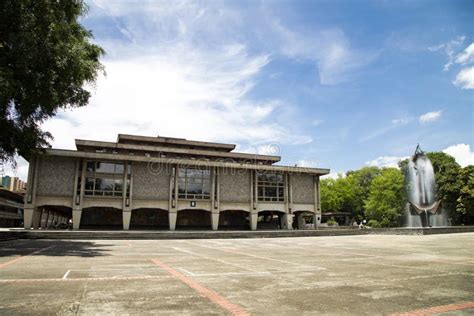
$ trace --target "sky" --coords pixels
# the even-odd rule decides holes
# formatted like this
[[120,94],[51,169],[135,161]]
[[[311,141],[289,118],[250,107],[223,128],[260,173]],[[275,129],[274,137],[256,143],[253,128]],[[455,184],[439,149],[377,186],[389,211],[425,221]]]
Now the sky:
[[[245,1],[118,1],[90,0],[88,13],[80,22],[94,34],[94,42],[105,48],[106,54],[102,60],[106,72],[91,88],[92,97],[87,107],[59,112],[56,117],[45,122],[42,127],[54,135],[53,148],[75,149],[74,138],[115,141],[118,133],[154,136],[182,137],[195,140],[236,143],[237,151],[281,155],[281,164],[327,168],[331,168],[331,176],[370,165],[391,166],[413,153],[418,142],[424,151],[443,151],[453,156],[463,166],[474,162],[474,1],[305,1]],[[27,167],[21,160],[15,173],[25,180]]]

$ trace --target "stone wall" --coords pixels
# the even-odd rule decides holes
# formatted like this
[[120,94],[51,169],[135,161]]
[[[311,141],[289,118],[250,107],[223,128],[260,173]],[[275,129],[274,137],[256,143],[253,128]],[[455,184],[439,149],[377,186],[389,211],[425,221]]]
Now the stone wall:
[[313,175],[307,174],[291,174],[292,183],[293,197],[293,203],[308,204],[314,204],[314,186]]
[[39,159],[38,170],[37,195],[57,196],[73,196],[74,190],[75,164],[74,158],[50,156],[41,156]]
[[153,199],[168,200],[169,194],[169,184],[171,171],[170,168],[160,168],[158,171],[158,166],[153,166],[150,169],[147,163],[135,162],[132,167],[133,181],[133,198],[144,199]]
[[250,202],[251,198],[250,193],[250,176],[251,172],[247,170],[234,170],[225,172],[222,170],[219,171],[220,189],[220,201],[227,202]]

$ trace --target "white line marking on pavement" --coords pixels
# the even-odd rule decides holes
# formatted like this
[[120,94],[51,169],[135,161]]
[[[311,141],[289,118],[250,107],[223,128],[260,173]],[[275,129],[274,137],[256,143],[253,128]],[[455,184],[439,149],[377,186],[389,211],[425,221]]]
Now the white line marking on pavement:
[[252,272],[260,272],[241,265],[232,263],[222,260],[206,256],[196,253],[192,251],[187,250],[177,247],[173,247],[175,250],[189,254],[195,256],[203,258],[208,260],[212,260],[215,261],[242,269]]
[[251,254],[244,253],[239,251],[235,251],[219,248],[208,246],[187,242],[190,244],[194,246],[198,246],[202,247],[221,251],[234,254],[252,257],[260,259],[272,261],[289,264],[297,266],[309,268],[313,269],[326,270],[326,268],[317,266],[314,266],[303,264],[298,263],[285,260],[259,256]]
[[68,276],[71,270],[67,270],[67,271],[62,278],[63,279],[67,279]]
[[177,268],[180,270],[191,276],[195,276],[197,275],[183,268]]

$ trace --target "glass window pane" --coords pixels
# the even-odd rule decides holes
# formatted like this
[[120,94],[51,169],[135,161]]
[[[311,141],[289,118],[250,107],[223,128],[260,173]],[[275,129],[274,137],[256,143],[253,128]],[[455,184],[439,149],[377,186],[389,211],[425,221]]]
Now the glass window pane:
[[212,192],[210,192],[211,190],[211,185],[210,181],[205,181],[203,184],[202,189],[202,193],[208,195]]
[[93,190],[94,188],[94,179],[92,178],[86,178],[85,189],[86,190]]
[[276,197],[277,195],[277,189],[274,187],[266,187],[265,190],[265,196],[268,197]]
[[120,163],[119,164],[115,164],[115,173],[119,174],[123,174],[124,172],[124,165]]
[[284,190],[281,186],[279,189],[278,187],[278,196],[281,198],[285,197],[284,196]]
[[112,163],[98,162],[97,165],[96,172],[101,173],[114,173],[115,166],[116,165]]
[[91,172],[95,171],[95,162],[93,161],[87,161],[86,170],[87,171]]
[[114,184],[114,180],[113,179],[101,178],[96,178],[95,185],[95,190],[109,191],[113,191]]
[[187,183],[187,193],[190,194],[202,194],[202,184],[200,183]]
[[117,180],[117,178],[114,182],[114,191],[122,191],[123,184],[123,180]]
[[180,193],[184,193],[185,191],[185,179],[181,178],[179,179],[178,180],[178,192]]

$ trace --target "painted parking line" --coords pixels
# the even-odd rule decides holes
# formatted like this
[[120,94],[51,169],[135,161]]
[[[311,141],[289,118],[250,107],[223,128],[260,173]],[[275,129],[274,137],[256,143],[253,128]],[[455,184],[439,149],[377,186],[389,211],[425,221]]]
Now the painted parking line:
[[205,287],[188,277],[157,259],[151,259],[156,265],[164,269],[171,275],[197,292],[202,296],[205,297],[215,304],[228,311],[233,315],[240,316],[246,316],[250,314],[239,306],[232,303],[220,295],[216,292]]
[[173,277],[168,275],[162,276],[155,276],[141,275],[139,276],[115,276],[111,277],[75,278],[52,278],[30,279],[0,279],[0,284],[29,283],[38,283],[59,282],[67,282],[90,281],[118,281],[141,280],[150,280],[165,279]]
[[259,259],[271,261],[288,264],[292,264],[291,265],[303,267],[316,270],[326,270],[326,268],[317,266],[314,266],[303,264],[298,263],[285,260],[266,257],[250,254],[245,253],[238,251],[231,250],[220,248],[191,243],[192,242],[187,242],[190,244],[194,246],[198,246],[215,250],[217,250],[238,255],[251,257]]
[[26,255],[20,256],[16,258],[1,264],[0,265],[0,269],[2,269],[18,262],[30,256],[35,255],[52,248],[55,246],[53,245],[54,246],[49,246],[33,252]]
[[466,302],[455,304],[444,305],[435,307],[428,308],[415,310],[407,312],[401,313],[397,313],[390,315],[393,316],[420,316],[431,315],[448,312],[461,310],[472,309],[474,308],[474,301],[470,301],[472,302]]

